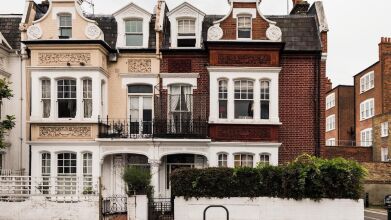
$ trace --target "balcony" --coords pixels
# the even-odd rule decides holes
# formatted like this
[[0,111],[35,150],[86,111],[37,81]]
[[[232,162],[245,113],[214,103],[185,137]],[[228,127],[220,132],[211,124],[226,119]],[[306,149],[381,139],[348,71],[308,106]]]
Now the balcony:
[[99,127],[98,138],[125,139],[143,139],[156,138],[179,139],[205,139],[209,137],[208,121],[199,119],[183,119],[179,120],[169,119],[156,119],[152,121],[142,121],[134,122],[128,119],[113,119],[107,118],[99,121],[98,125]]

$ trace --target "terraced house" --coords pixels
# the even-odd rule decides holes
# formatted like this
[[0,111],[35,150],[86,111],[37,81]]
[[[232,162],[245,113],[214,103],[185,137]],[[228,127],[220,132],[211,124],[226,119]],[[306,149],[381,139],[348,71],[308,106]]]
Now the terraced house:
[[224,15],[208,15],[187,2],[170,9],[163,0],[159,0],[153,12],[143,9],[142,5],[131,3],[110,15],[85,15],[80,8],[81,0],[50,0],[39,4],[29,1],[22,24],[22,40],[28,59],[26,66],[27,91],[26,98],[29,138],[28,144],[31,150],[30,176],[42,178],[37,182],[52,193],[57,190],[72,194],[101,191],[104,197],[112,195],[124,195],[126,189],[122,177],[123,167],[131,165],[144,167],[150,169],[156,197],[170,197],[170,173],[179,168],[255,166],[259,163],[269,163],[275,165],[289,161],[303,153],[319,155],[324,144],[324,117],[325,71],[327,52],[327,23],[321,2],[316,2],[311,6],[306,2],[296,2],[291,14],[282,16],[266,16],[262,14],[261,0],[229,0],[230,10]]

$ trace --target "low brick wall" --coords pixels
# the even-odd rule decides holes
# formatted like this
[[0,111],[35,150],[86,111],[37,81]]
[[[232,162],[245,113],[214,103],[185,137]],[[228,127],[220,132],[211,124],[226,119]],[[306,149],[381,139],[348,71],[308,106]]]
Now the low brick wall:
[[391,194],[391,163],[363,163],[363,166],[368,170],[368,174],[366,178],[364,187],[365,193],[368,193],[369,197],[369,201],[370,205],[384,205],[384,196]]
[[370,147],[356,147],[336,146],[326,146],[325,148],[324,146],[322,157],[329,159],[331,159],[337,157],[342,157],[346,159],[355,160],[359,162],[372,162],[373,160],[373,149]]

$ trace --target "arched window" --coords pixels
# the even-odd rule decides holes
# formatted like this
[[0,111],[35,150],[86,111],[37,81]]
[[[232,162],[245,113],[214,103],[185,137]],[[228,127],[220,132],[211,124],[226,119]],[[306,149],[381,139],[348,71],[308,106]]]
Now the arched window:
[[253,80],[249,80],[243,79],[245,80],[237,80],[234,82],[235,88],[235,118],[238,119],[252,119],[253,117],[254,92],[253,90],[254,84]]
[[77,98],[76,80],[72,79],[61,79],[57,81],[57,90],[58,112],[58,117],[61,118],[75,118],[76,114]]
[[270,154],[265,153],[261,153],[263,154],[260,154],[260,164],[269,165],[270,163]]
[[134,46],[132,47],[139,46],[143,46],[143,19],[133,18],[125,21],[125,30],[126,46]]
[[239,38],[246,39],[250,39],[251,37],[252,23],[252,19],[251,15],[238,15],[237,20],[238,24],[237,25],[237,37]]
[[42,79],[41,82],[41,93],[42,111],[42,117],[44,118],[48,118],[50,117],[51,105],[51,83],[50,79]]
[[218,155],[218,166],[221,167],[227,167],[228,165],[227,166],[228,155],[225,153],[221,153],[219,154]]
[[240,154],[235,154],[234,157],[234,166],[237,167],[253,167],[253,155],[251,154],[242,153]]
[[266,80],[261,80],[260,85],[260,90],[261,88],[260,95],[260,114],[261,112],[260,118],[263,119],[269,119],[270,105],[270,81]]
[[51,154],[47,152],[41,154],[41,168],[42,176],[50,176],[51,174]]
[[218,94],[219,98],[219,118],[224,119],[228,118],[227,117],[228,103],[228,84],[227,80],[219,80],[219,90]]
[[72,16],[71,14],[63,13],[65,14],[60,14],[58,15],[59,21],[59,38],[62,39],[68,39],[72,37]]
[[92,114],[92,80],[90,79],[84,79],[83,82],[83,104],[84,114],[84,118],[91,118]]

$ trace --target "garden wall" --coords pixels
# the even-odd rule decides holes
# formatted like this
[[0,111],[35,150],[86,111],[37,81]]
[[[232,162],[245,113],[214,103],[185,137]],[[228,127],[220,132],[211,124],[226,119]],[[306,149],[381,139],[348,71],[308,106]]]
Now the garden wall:
[[9,202],[0,201],[0,219],[15,220],[50,220],[57,219],[82,220],[86,220],[99,219],[99,200],[98,196],[89,196],[87,200],[80,201],[74,202],[59,202],[51,201],[42,196],[36,196],[25,199],[27,200],[16,202],[17,201]]
[[[257,197],[259,198],[227,198],[223,199],[213,198],[209,199],[205,198],[196,199],[192,198],[186,201],[183,197],[175,197],[175,219],[182,220],[198,220],[203,219],[204,209],[210,205],[223,205],[229,210],[229,219],[242,220],[263,220],[267,219],[280,220],[331,220],[364,220],[364,209],[363,200],[356,201],[345,199],[335,199],[337,200],[324,199],[318,202],[306,199],[300,201],[275,198]],[[224,208],[210,208],[206,213],[206,220],[226,219]]]

